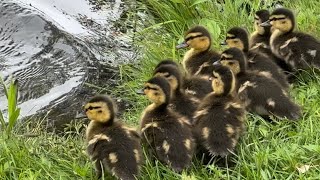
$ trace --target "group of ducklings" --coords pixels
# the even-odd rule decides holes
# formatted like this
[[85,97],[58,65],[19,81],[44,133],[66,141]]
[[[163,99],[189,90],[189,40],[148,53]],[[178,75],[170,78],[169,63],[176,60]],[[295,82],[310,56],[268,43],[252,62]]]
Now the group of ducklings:
[[311,67],[320,68],[320,42],[308,34],[293,31],[295,26],[295,19],[291,10],[279,7],[270,14],[267,10],[256,11],[254,26],[256,31],[252,34],[250,39],[246,30],[238,27],[231,28],[227,33],[224,43],[230,47],[221,53],[211,50],[211,38],[207,28],[200,26],[193,27],[186,32],[183,42],[176,48],[191,48],[185,53],[181,66],[172,60],[163,60],[154,68],[153,77],[144,84],[144,88],[137,93],[144,95],[153,103],[146,107],[141,116],[139,133],[116,120],[114,103],[111,98],[104,96],[93,97],[85,106],[86,115],[91,120],[86,131],[87,151],[92,161],[95,161],[97,174],[100,178],[103,169],[108,170],[119,179],[135,179],[143,161],[141,143],[145,146],[150,157],[154,158],[167,165],[175,171],[180,172],[191,164],[192,159],[195,154],[203,153],[209,157],[219,156],[224,157],[233,151],[240,137],[245,130],[245,115],[247,111],[258,114],[264,118],[274,116],[291,120],[298,120],[302,114],[300,106],[293,102],[288,93],[290,75],[301,69],[307,69]]

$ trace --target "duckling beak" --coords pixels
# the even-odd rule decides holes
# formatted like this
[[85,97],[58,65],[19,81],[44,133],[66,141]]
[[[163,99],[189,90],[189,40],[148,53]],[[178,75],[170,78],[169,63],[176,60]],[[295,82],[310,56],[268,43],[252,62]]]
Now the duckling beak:
[[185,48],[189,46],[186,42],[183,42],[176,46],[176,49],[180,49]]
[[140,95],[145,95],[144,90],[145,89],[140,89],[135,92]]
[[266,21],[260,24],[261,27],[267,27],[271,26],[270,21],[269,19],[268,21]]
[[225,40],[221,42],[220,45],[227,45],[227,42]]
[[77,113],[75,117],[77,119],[83,118],[87,117],[85,113],[83,112],[79,112],[81,113]]
[[219,60],[217,61],[216,61],[212,64],[215,65],[220,65],[221,64]]

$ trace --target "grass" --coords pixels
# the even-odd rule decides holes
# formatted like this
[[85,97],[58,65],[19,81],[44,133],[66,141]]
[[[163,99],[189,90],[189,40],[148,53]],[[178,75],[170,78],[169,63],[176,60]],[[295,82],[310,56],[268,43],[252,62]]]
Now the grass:
[[17,81],[12,79],[8,88],[1,77],[0,78],[0,85],[2,85],[5,95],[7,99],[7,103],[8,107],[7,112],[7,116],[6,120],[5,117],[2,111],[0,111],[0,117],[1,127],[2,131],[5,131],[5,135],[8,137],[9,137],[14,126],[15,125],[20,114],[20,108],[17,107],[17,100],[18,94],[17,87],[18,89]]
[[[260,179],[319,179],[320,169],[320,143],[319,139],[320,129],[320,78],[319,73],[311,72],[305,72],[298,76],[299,80],[293,85],[291,93],[294,100],[303,107],[304,116],[300,121],[294,122],[279,120],[271,124],[252,114],[247,115],[247,132],[241,139],[237,147],[236,152],[231,158],[235,165],[231,167],[219,167],[214,164],[206,167],[195,161],[192,167],[181,174],[175,173],[157,162],[151,162],[147,159],[140,179]],[[234,26],[240,26],[247,27],[251,32],[253,19],[252,13],[259,8],[259,0],[248,1],[252,7],[252,11],[248,15],[242,1],[225,0],[225,6],[210,0],[167,0],[163,1],[153,0],[142,0],[138,2],[139,10],[147,14],[148,18],[139,17],[146,27],[135,34],[135,43],[141,50],[142,55],[136,64],[128,64],[120,66],[121,80],[113,92],[113,96],[119,96],[131,103],[132,107],[126,110],[122,117],[124,121],[137,127],[142,110],[150,103],[144,97],[136,95],[135,91],[142,87],[143,83],[150,78],[154,66],[162,59],[169,58],[180,61],[184,52],[175,50],[175,45],[182,40],[184,32],[192,25],[201,24],[208,27],[213,36],[213,49],[224,50],[219,45],[227,30]],[[80,129],[81,124],[76,125],[76,131],[72,133],[68,132],[62,136],[42,131],[41,125],[18,123],[13,130],[10,142],[0,133],[0,179],[94,179],[93,166],[84,152],[85,146],[83,139],[84,131]],[[291,8],[297,15],[298,29],[320,37],[320,2],[313,0],[308,1],[302,0],[289,0],[285,2],[285,6]],[[302,172],[303,167],[310,167],[306,172]]]

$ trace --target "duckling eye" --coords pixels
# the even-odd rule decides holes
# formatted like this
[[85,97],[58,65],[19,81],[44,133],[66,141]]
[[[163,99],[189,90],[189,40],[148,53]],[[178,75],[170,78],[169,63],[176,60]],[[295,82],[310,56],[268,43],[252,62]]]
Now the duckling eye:
[[228,62],[229,65],[234,65],[234,62]]
[[286,22],[287,21],[282,21],[281,24],[285,24]]
[[85,111],[96,109],[102,108],[100,106],[96,106],[96,107],[89,106],[86,110],[85,108]]
[[223,57],[222,56],[221,61],[226,60],[231,60],[231,58]]
[[158,90],[156,88],[148,87],[148,86],[143,89],[147,90]]
[[189,41],[196,38],[204,36],[201,34],[200,35],[192,36],[185,39],[185,42]]
[[102,113],[102,110],[99,110],[98,113]]
[[221,60],[227,60],[228,58],[223,56],[222,58],[221,56]]
[[170,76],[170,74],[168,74],[164,75],[165,78],[169,78]]

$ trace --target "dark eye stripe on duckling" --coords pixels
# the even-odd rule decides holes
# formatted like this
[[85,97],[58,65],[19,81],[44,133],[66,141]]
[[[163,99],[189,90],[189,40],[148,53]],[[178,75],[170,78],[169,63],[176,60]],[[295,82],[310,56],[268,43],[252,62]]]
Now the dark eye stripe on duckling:
[[102,107],[100,106],[95,106],[97,107],[91,106],[90,106],[84,110],[87,112],[89,110],[98,109]]
[[226,38],[226,40],[231,39],[236,39],[237,38],[236,35],[229,33],[227,33]]
[[157,90],[157,88],[154,88],[152,87],[147,86],[143,88],[146,90]]
[[233,56],[231,55],[226,54],[222,54],[220,59],[221,61],[224,60],[233,60]]
[[285,17],[280,17],[278,18],[274,17],[269,19],[271,21],[283,20],[287,18]]
[[192,36],[186,38],[185,40],[186,42],[193,39],[200,37],[203,37],[205,35],[201,34],[200,35]]

